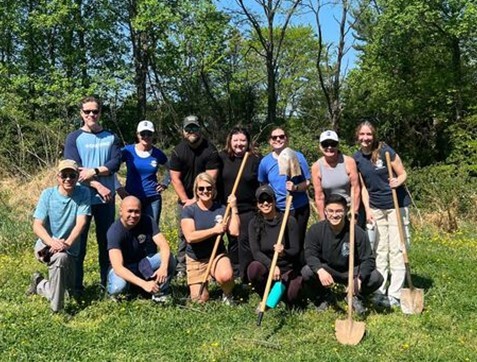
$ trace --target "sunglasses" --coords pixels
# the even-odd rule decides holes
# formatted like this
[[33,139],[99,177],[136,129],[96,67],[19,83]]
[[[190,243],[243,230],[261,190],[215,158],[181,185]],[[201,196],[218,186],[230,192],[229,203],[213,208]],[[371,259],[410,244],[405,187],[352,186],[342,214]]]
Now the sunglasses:
[[338,142],[334,141],[323,141],[325,142],[321,142],[321,146],[324,148],[333,147],[331,148],[336,148],[338,146]]
[[200,129],[200,127],[196,126],[188,126],[184,128],[184,131],[188,133],[194,133],[199,131]]
[[258,203],[261,204],[265,203],[266,201],[269,204],[273,203],[273,201],[274,201],[272,197],[268,196],[263,196],[265,197],[261,197],[258,199]]
[[142,138],[148,137],[152,137],[153,136],[153,132],[149,131],[142,131],[139,133]]
[[101,111],[97,109],[91,110],[84,110],[83,108],[82,112],[88,115],[89,114],[98,115],[100,112]]
[[75,172],[61,172],[60,175],[61,179],[66,180],[64,179],[69,179],[73,180],[77,178],[78,176],[79,175]]
[[274,141],[281,140],[283,140],[287,137],[286,136],[285,134],[280,134],[282,135],[277,135],[269,137]]
[[210,192],[214,189],[213,188],[212,186],[198,186],[197,189],[199,192],[203,192],[206,191]]

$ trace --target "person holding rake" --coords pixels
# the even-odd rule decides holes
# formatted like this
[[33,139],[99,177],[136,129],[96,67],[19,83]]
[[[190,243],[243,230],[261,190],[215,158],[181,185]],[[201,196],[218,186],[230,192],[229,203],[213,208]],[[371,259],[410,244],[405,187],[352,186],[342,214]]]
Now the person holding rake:
[[183,208],[181,215],[181,228],[187,243],[186,250],[187,284],[188,283],[192,300],[203,304],[210,298],[207,288],[201,288],[204,275],[207,271],[209,263],[212,263],[208,280],[213,276],[223,291],[222,302],[228,305],[233,304],[232,291],[234,287],[234,280],[231,262],[226,252],[223,240],[220,241],[216,255],[212,261],[210,258],[217,238],[227,232],[234,236],[238,236],[240,224],[235,196],[231,195],[228,199],[231,211],[230,219],[224,220],[225,206],[214,200],[217,194],[214,178],[204,171],[196,177],[193,188],[196,202]]

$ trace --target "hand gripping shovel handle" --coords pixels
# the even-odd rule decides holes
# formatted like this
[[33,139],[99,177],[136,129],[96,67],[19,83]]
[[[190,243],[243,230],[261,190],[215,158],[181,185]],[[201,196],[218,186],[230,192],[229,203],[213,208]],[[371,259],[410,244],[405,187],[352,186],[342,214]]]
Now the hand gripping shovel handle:
[[[219,234],[216,239],[212,252],[210,256],[208,265],[199,289],[199,296],[201,296],[203,292],[209,275],[211,270],[213,260],[215,259],[220,241],[222,237],[222,234]],[[239,183],[245,166],[248,158],[251,152],[246,152],[243,158],[238,172],[230,195],[235,195]],[[223,219],[222,223],[227,223],[231,208],[231,206],[228,202]]]
[[[405,240],[404,239],[404,232],[402,220],[397,195],[396,189],[391,187],[394,206],[396,212],[396,216],[398,225],[398,229],[400,238],[403,257],[406,270],[406,276],[409,287],[411,290],[414,289],[410,273],[410,269]],[[388,172],[389,178],[393,178],[392,166],[389,152],[385,152],[385,155]]]
[[[266,306],[266,302],[270,291],[273,278],[273,274],[277,263],[278,256],[278,252],[275,251],[273,255],[265,290],[260,306],[258,316],[257,322],[257,326],[260,326]],[[287,223],[289,215],[291,205],[293,198],[289,193],[286,199],[286,204],[285,211],[276,244],[280,245],[282,242]]]

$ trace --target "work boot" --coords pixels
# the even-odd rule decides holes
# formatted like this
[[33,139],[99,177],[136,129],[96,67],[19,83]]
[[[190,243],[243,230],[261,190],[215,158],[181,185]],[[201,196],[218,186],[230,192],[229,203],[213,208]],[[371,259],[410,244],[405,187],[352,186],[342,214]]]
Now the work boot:
[[26,293],[27,296],[37,294],[37,287],[38,285],[44,278],[42,274],[38,272],[34,272],[32,276],[30,285],[27,290]]
[[355,311],[357,315],[361,315],[365,314],[367,310],[366,310],[360,297],[356,296],[353,296],[352,302],[352,306]]

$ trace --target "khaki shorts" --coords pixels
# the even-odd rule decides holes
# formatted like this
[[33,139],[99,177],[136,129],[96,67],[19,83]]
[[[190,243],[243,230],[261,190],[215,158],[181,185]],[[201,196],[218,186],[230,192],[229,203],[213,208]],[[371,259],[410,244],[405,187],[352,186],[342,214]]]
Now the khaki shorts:
[[[204,259],[196,260],[186,255],[187,282],[189,286],[190,285],[202,283],[204,279],[204,274],[206,273],[209,261],[209,259]],[[217,263],[220,259],[227,256],[224,252],[216,256],[213,262],[211,269],[211,273],[214,271]],[[211,280],[212,276],[209,274],[207,281]]]

